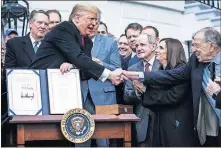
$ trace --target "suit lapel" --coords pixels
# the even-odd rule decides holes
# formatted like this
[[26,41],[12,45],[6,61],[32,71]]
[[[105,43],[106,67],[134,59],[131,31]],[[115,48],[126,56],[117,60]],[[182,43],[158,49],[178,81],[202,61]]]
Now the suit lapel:
[[193,97],[198,99],[200,97],[202,84],[203,78],[204,69],[205,65],[204,63],[199,63],[199,65],[193,69],[191,75],[192,87],[194,94],[193,92]]
[[25,35],[27,36],[24,36],[23,40],[24,44],[24,48],[23,48],[26,53],[27,53],[28,57],[32,60],[35,54],[32,44],[31,40],[29,36],[29,34]]
[[158,71],[159,69],[159,63],[155,58],[151,72],[152,71]]
[[138,70],[140,71],[144,71],[144,65],[142,59],[137,65]]
[[92,57],[96,57],[95,58],[97,57],[99,52],[101,51],[99,50],[102,50],[101,46],[103,43],[103,41],[100,35],[96,35],[92,50]]

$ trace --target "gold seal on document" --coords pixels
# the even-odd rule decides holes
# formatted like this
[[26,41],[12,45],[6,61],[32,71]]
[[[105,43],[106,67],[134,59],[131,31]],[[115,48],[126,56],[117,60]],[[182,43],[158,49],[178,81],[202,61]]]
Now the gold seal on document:
[[75,108],[77,109],[72,109],[63,115],[61,122],[61,130],[65,138],[70,141],[74,143],[82,143],[90,139],[92,136],[94,132],[95,128],[95,122],[90,113],[87,111],[83,109]]

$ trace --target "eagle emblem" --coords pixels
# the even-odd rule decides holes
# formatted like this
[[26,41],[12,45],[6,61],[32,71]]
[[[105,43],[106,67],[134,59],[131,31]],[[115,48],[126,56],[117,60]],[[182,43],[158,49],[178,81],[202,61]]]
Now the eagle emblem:
[[74,143],[82,143],[90,139],[92,136],[95,130],[95,122],[91,114],[87,111],[83,109],[77,108],[69,110],[67,113],[66,112],[63,116],[61,122],[61,129],[62,133],[66,139]]
[[83,134],[83,133],[86,128],[84,125],[84,119],[80,117],[76,117],[72,119],[71,122],[73,128],[77,135]]

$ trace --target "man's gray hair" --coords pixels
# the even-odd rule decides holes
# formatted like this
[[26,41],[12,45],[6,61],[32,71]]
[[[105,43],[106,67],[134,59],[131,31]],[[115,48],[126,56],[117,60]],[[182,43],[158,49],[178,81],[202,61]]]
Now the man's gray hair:
[[156,38],[155,37],[151,35],[146,33],[143,33],[139,35],[143,35],[147,37],[149,45],[150,44],[156,44]]
[[34,21],[36,18],[37,14],[41,13],[45,15],[49,18],[49,15],[46,11],[42,10],[33,10],[30,15],[29,17],[29,21],[30,20]]
[[221,48],[221,35],[217,30],[212,27],[206,27],[204,28],[203,28],[196,32],[193,36],[193,39],[197,33],[202,32],[204,33],[204,42],[206,43],[211,42],[215,44],[216,44],[216,45],[219,51]]

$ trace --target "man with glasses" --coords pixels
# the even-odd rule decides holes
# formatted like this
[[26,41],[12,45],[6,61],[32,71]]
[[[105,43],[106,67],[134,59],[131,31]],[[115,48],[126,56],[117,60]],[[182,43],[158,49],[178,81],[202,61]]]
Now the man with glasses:
[[202,29],[201,29],[194,34],[192,40],[192,48],[194,53],[191,56],[187,65],[183,67],[176,68],[172,70],[165,70],[157,72],[139,73],[141,72],[123,72],[127,77],[131,79],[138,79],[142,80],[144,77],[144,84],[148,86],[152,84],[155,85],[169,85],[180,84],[187,81],[187,80],[191,79],[191,84],[193,97],[194,119],[194,123],[196,135],[198,137],[196,141],[196,146],[202,145],[206,147],[221,147],[221,110],[216,107],[217,99],[211,91],[208,87],[212,81],[216,79],[221,77],[221,59],[220,61],[221,53],[221,35],[218,31],[211,27],[207,27]]
[[49,16],[49,24],[48,31],[49,31],[55,26],[61,22],[61,15],[59,11],[57,10],[48,10],[47,12]]
[[45,11],[41,10],[37,11],[35,10],[31,12],[29,20],[30,32],[26,36],[20,37],[16,37],[7,41],[6,47],[5,64],[5,68],[28,68],[28,67],[31,63],[37,50],[41,43],[41,41],[44,37],[47,32],[48,28],[49,21],[49,17],[47,13]]

